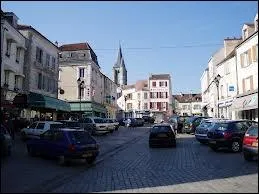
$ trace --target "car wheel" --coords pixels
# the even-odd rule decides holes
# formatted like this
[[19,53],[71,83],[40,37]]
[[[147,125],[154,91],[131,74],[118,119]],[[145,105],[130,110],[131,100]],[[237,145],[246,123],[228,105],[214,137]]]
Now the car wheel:
[[88,158],[87,157],[86,162],[89,164],[93,164],[96,159],[96,156]]
[[214,145],[215,146],[210,146],[211,149],[216,152],[218,151],[218,147]]
[[36,156],[36,152],[35,151],[31,146],[27,146],[27,151],[30,156],[35,157]]
[[241,145],[240,141],[236,140],[234,140],[231,145],[231,151],[234,152],[240,152],[241,150]]
[[70,163],[70,162],[64,155],[60,155],[59,157],[58,155],[58,164],[62,166],[69,165]]
[[247,153],[244,153],[244,159],[247,161],[252,161],[253,160],[253,156]]

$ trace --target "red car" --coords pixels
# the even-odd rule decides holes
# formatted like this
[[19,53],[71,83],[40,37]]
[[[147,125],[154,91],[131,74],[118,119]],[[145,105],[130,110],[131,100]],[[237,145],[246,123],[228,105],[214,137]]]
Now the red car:
[[258,125],[252,125],[246,132],[243,141],[243,152],[245,160],[249,161],[253,160],[254,157],[258,157]]

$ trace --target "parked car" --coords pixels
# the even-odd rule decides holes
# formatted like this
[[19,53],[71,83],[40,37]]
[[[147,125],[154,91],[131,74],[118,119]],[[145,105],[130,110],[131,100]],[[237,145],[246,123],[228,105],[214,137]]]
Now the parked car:
[[61,128],[65,126],[60,122],[48,121],[38,121],[36,122],[35,122],[26,128],[23,128],[21,131],[21,136],[22,140],[24,140],[34,138],[40,138],[40,134],[41,134],[50,129],[52,129]]
[[247,129],[253,124],[253,121],[247,120],[227,120],[225,121],[217,121],[213,127],[207,132],[209,147],[215,151],[216,151],[220,148],[225,147],[229,149],[234,152],[239,152],[242,150],[242,146],[243,138]]
[[91,133],[94,135],[101,134],[105,134],[110,132],[109,127],[108,129],[108,125],[103,118],[97,117],[88,117],[88,120],[89,118],[94,125],[95,123],[95,127],[96,126],[94,131]]
[[190,117],[185,120],[184,125],[184,132],[189,133],[187,134],[194,133],[195,133],[196,129],[196,127],[200,125],[201,121],[204,119],[211,118],[209,117],[193,116],[194,117]]
[[136,126],[144,126],[144,119],[142,118],[135,118],[136,124]]
[[87,131],[92,135],[95,133],[96,129],[96,125],[94,121],[93,120],[93,119],[86,117],[79,119],[78,122],[81,128],[82,128],[86,131]]
[[211,118],[213,119],[203,119],[200,124],[200,125],[196,127],[195,134],[196,140],[203,144],[207,144],[208,142],[207,132],[213,127],[216,121],[223,120],[221,119]]
[[58,120],[58,122],[61,122],[64,126],[66,128],[79,129],[83,129],[83,127],[81,127],[79,122],[78,121],[66,120]]
[[105,124],[106,124],[108,129],[110,133],[113,133],[115,130],[115,124],[113,120],[111,119],[104,119]]
[[243,141],[243,153],[245,160],[249,161],[253,160],[254,157],[258,158],[258,125],[252,125],[246,132]]
[[144,119],[145,124],[146,123],[153,124],[155,120],[153,117],[147,116],[143,116],[142,119]]
[[118,121],[115,119],[113,119],[114,124],[115,126],[115,130],[118,130],[120,125]]
[[174,130],[170,124],[166,123],[161,123],[163,124],[156,124],[151,128],[149,138],[149,147],[160,146],[169,146],[176,147],[176,134]]
[[169,119],[169,123],[172,123],[173,127],[174,125],[174,130],[177,130],[177,133],[183,133],[183,129],[184,123],[190,116],[182,116],[176,115],[174,116],[173,116]]
[[1,124],[0,139],[1,137],[1,156],[7,156],[11,155],[12,149],[12,140],[11,136],[8,131],[5,127],[5,126]]
[[57,158],[60,165],[68,164],[72,159],[85,159],[89,163],[93,163],[99,154],[99,145],[93,137],[87,132],[81,129],[81,130],[65,128],[60,129],[47,130],[44,133],[40,135],[40,139],[32,139],[27,142],[27,150],[30,156],[35,156],[39,155],[43,156],[47,156],[53,158]]

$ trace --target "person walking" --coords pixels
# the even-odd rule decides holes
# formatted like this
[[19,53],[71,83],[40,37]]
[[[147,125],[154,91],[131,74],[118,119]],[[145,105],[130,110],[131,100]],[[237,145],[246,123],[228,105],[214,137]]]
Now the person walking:
[[132,128],[131,123],[131,119],[129,117],[127,120],[127,124],[126,125],[129,129]]

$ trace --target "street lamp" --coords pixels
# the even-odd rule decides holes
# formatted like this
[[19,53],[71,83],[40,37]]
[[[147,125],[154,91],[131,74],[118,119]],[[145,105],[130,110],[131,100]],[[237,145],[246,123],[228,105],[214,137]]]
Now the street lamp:
[[125,119],[126,117],[126,105],[127,97],[128,96],[124,95],[125,107]]
[[81,117],[81,102],[82,94],[81,96],[82,92],[81,94],[82,89],[86,86],[85,85],[84,81],[79,78],[78,78],[77,82],[79,90],[79,94],[80,104],[80,119]]
[[217,105],[217,117],[219,118],[220,117],[219,112],[219,82],[221,78],[222,77],[218,74],[213,80],[213,81],[216,85],[217,89],[217,100],[218,98]]

